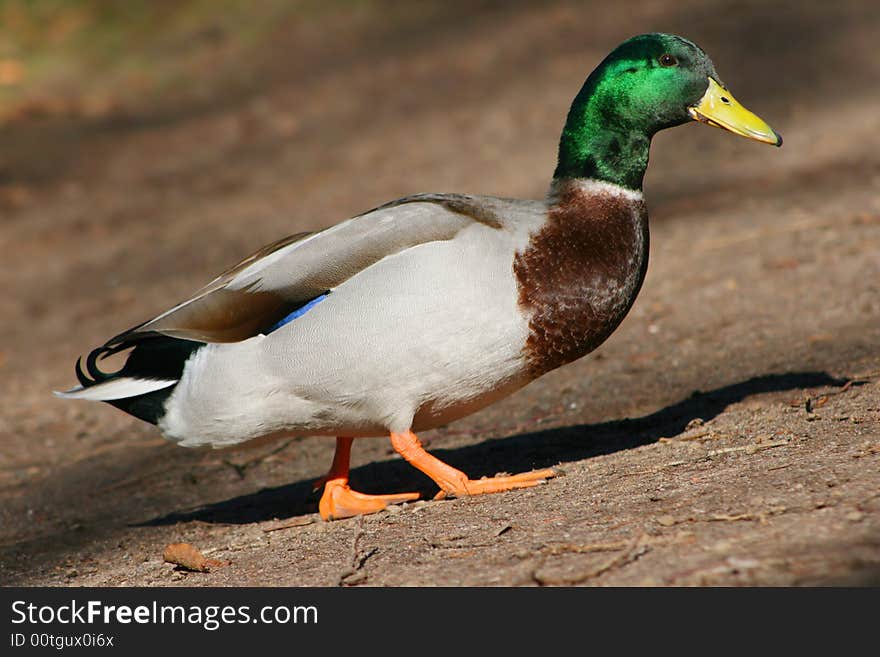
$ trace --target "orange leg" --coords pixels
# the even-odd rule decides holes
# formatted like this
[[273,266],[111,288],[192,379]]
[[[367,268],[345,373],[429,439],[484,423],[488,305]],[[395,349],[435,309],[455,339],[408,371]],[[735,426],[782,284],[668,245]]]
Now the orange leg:
[[391,439],[394,449],[412,465],[433,479],[442,490],[434,499],[441,499],[447,496],[459,496],[485,494],[535,486],[556,475],[555,471],[548,469],[508,476],[471,480],[462,472],[452,467],[426,452],[415,434],[409,431],[405,433],[391,433]]
[[319,513],[324,520],[340,519],[380,511],[390,504],[419,499],[419,493],[408,493],[385,495],[368,495],[351,490],[348,484],[350,454],[353,437],[338,437],[336,449],[330,470],[326,476],[316,482],[316,488],[323,484],[324,490],[319,503]]

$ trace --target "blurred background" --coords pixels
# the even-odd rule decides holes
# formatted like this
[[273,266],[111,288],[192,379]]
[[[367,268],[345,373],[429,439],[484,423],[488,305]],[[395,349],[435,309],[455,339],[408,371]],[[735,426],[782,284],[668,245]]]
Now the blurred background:
[[[231,475],[221,456],[190,453],[165,444],[150,427],[103,405],[62,402],[49,393],[72,386],[75,357],[182,299],[251,251],[286,234],[324,227],[399,196],[432,190],[537,198],[545,193],[555,162],[557,141],[569,104],[590,71],[620,41],[648,30],[678,33],[703,46],[733,94],[785,136],[784,148],[775,149],[693,124],[657,136],[645,185],[653,229],[651,270],[642,296],[621,329],[594,357],[557,373],[462,426],[471,433],[449,447],[524,428],[506,426],[506,418],[544,416],[560,427],[645,415],[690,395],[773,373],[813,370],[852,375],[875,368],[880,324],[880,4],[875,0],[801,1],[733,0],[559,1],[219,0],[0,0],[0,390],[0,487],[3,497],[0,545],[12,546],[0,574],[16,581],[54,581],[53,564],[88,540],[110,547],[123,519],[140,520],[322,474],[332,453],[329,443],[297,448],[297,459],[251,468],[248,479]],[[37,544],[49,551],[44,574],[30,569]],[[364,448],[360,459],[385,458],[385,446]],[[69,500],[88,501],[89,511],[69,509]]]

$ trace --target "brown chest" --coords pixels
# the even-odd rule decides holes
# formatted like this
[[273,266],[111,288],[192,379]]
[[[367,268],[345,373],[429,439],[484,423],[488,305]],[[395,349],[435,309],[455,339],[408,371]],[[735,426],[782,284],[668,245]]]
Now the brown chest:
[[532,235],[526,248],[515,256],[514,271],[519,289],[519,305],[529,315],[529,335],[525,348],[525,354],[533,374],[537,376],[584,356],[602,343],[616,328],[630,309],[639,291],[647,268],[648,238],[647,212],[643,201],[637,195],[611,192],[570,185],[560,191],[544,226]]

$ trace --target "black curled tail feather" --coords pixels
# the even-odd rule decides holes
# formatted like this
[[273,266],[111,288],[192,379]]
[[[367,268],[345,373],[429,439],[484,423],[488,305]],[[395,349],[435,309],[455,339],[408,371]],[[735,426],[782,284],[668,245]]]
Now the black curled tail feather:
[[82,361],[82,357],[78,358],[76,363],[75,370],[76,375],[79,382],[85,389],[97,384],[114,378],[118,373],[108,373],[101,370],[97,363],[98,360],[117,352],[112,349],[104,346],[91,350],[91,352],[86,356],[85,367],[83,371]]
[[[126,378],[142,380],[180,380],[185,364],[205,343],[166,336],[159,334],[147,334],[109,346],[105,345],[92,350],[86,357],[84,367],[82,356],[77,361],[75,370],[78,381],[84,389],[115,379]],[[104,401],[122,410],[149,423],[157,424],[165,412],[165,402],[176,386],[172,385],[165,388],[134,396]],[[129,349],[131,350],[122,368],[115,372],[106,372],[100,368],[98,361]]]

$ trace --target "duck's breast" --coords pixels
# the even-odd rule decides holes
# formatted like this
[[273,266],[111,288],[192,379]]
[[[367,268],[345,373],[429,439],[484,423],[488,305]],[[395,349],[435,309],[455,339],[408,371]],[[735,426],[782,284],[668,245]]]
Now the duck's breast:
[[533,234],[526,248],[517,254],[514,265],[520,304],[529,316],[529,333],[526,344],[526,356],[535,377],[584,356],[598,346],[616,329],[631,307],[643,282],[647,267],[649,238],[646,207],[641,194],[612,184],[590,181],[564,181],[554,189],[546,223]]

